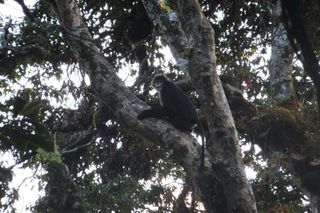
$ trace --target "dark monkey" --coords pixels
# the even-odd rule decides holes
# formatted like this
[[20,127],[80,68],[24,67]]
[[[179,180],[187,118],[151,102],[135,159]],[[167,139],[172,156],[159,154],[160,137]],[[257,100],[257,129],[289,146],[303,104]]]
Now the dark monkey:
[[168,120],[174,127],[181,131],[187,132],[191,132],[195,125],[199,125],[202,131],[201,135],[202,139],[202,151],[201,168],[204,163],[204,138],[203,129],[198,119],[196,109],[192,102],[186,94],[163,74],[158,74],[154,76],[151,85],[156,89],[159,96],[160,103],[160,107],[148,109],[143,111],[138,117],[139,120],[152,117],[153,118],[164,118]]
[[141,1],[138,1],[134,6],[130,14],[129,20],[127,24],[128,28],[126,33],[126,37],[129,42],[134,46],[147,39],[152,33],[154,28],[153,23],[148,16],[148,15]]
[[149,17],[143,4],[140,0],[135,4],[134,4],[126,23],[125,37],[131,46],[133,54],[135,58],[140,64],[139,72],[142,76],[145,72],[149,71],[149,67],[147,53],[147,47],[144,42],[148,40],[152,37],[154,26],[152,21]]

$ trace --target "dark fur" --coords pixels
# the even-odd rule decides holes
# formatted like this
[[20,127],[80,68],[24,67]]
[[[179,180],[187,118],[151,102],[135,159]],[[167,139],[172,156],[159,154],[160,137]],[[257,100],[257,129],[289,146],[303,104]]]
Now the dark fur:
[[187,95],[177,86],[164,75],[163,74],[159,74],[155,75],[152,81],[152,85],[158,92],[161,106],[143,111],[138,117],[139,121],[146,118],[164,118],[168,120],[174,127],[181,131],[187,132],[191,132],[194,126],[198,124],[200,126],[202,133],[201,132],[202,140],[202,151],[201,168],[204,163],[204,134],[202,126],[198,120],[196,109],[195,107]]
[[134,5],[133,10],[132,8],[130,19],[132,20],[127,24],[129,24],[129,28],[127,32],[127,40],[132,44],[136,44],[146,39],[152,34],[153,28],[153,24],[151,20],[149,18],[144,6],[141,1],[138,1],[138,3]]
[[155,84],[160,83],[162,84],[160,92],[158,90],[161,105],[160,107],[149,109],[142,112],[138,117],[140,120],[151,117],[156,118],[165,118],[174,126],[181,131],[185,131],[190,132],[194,126],[198,123],[197,114],[194,105],[185,93],[165,76],[163,75],[156,75],[151,83],[155,88]]

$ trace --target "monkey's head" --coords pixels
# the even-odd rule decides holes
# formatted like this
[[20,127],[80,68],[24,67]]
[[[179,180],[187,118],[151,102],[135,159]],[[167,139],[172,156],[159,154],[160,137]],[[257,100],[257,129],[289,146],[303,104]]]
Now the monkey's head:
[[164,74],[156,74],[153,78],[151,83],[154,88],[158,91],[161,91],[162,88],[164,83],[170,81]]

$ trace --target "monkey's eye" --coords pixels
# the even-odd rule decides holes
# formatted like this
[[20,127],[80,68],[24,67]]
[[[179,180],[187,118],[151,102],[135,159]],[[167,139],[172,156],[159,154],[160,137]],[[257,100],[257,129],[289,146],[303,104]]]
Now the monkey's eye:
[[153,85],[154,88],[157,89],[161,89],[162,85],[162,83],[158,82],[154,82]]

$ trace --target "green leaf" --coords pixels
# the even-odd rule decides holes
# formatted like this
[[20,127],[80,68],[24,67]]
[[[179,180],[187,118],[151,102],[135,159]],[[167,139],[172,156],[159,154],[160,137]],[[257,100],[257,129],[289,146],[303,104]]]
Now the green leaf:
[[27,115],[31,114],[39,110],[39,109],[41,105],[42,104],[38,101],[32,101],[34,102],[29,102],[24,105],[20,112],[20,114]]
[[36,148],[40,148],[48,152],[53,152],[54,150],[54,142],[52,137],[46,126],[38,122],[32,122],[35,127],[35,133],[33,134],[27,133],[18,129],[14,130],[13,131],[13,135],[11,141],[18,150],[24,151],[31,148],[30,145]]
[[15,117],[19,114],[20,114],[21,111],[27,102],[21,98],[20,97],[16,97],[13,101],[13,113]]

